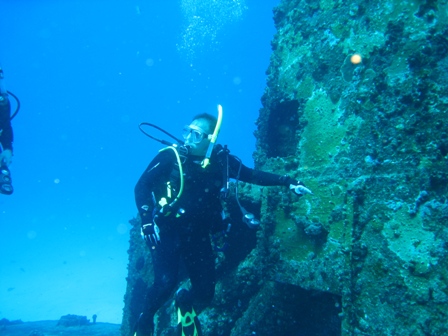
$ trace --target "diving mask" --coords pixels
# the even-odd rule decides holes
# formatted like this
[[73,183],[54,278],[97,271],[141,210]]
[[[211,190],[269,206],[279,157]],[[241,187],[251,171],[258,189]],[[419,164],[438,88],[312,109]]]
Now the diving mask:
[[182,133],[183,138],[187,141],[186,142],[192,143],[196,144],[201,142],[204,138],[211,136],[208,134],[200,128],[196,126],[186,125],[183,130]]

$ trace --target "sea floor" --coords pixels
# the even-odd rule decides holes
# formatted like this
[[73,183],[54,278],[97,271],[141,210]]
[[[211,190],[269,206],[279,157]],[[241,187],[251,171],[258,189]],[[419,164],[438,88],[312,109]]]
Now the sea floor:
[[70,327],[58,326],[58,321],[37,321],[35,322],[27,322],[15,324],[0,325],[0,335],[5,336],[81,336],[79,335],[87,336],[120,336],[120,324],[98,323],[81,326],[72,326]]

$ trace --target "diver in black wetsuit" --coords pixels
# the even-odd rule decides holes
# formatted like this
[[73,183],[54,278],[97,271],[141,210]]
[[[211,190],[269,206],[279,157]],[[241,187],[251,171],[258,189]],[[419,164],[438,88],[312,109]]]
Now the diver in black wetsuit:
[[3,71],[0,66],[0,193],[8,195],[12,194],[13,190],[9,168],[8,168],[12,161],[13,151],[12,145],[13,143],[13,132],[10,119],[11,117],[11,111],[10,102],[8,97],[8,93],[5,88],[3,82]]
[[[222,221],[222,208],[220,195],[223,187],[223,170],[228,168],[228,177],[246,182],[264,186],[286,186],[298,195],[309,192],[302,183],[288,177],[254,170],[244,166],[238,158],[228,154],[227,149],[219,145],[213,146],[213,137],[216,133],[217,118],[205,113],[194,117],[190,125],[186,126],[183,134],[188,154],[181,156],[175,148],[169,147],[161,151],[151,162],[140,178],[135,188],[135,199],[142,223],[142,234],[152,254],[154,273],[154,282],[147,292],[143,311],[139,318],[132,335],[143,336],[153,335],[154,329],[153,316],[168,299],[178,284],[179,263],[184,262],[191,282],[191,290],[181,289],[176,292],[176,304],[179,320],[178,335],[202,335],[197,314],[212,301],[215,289],[215,260],[210,237],[213,226]],[[210,164],[204,164],[206,154],[210,148]]]

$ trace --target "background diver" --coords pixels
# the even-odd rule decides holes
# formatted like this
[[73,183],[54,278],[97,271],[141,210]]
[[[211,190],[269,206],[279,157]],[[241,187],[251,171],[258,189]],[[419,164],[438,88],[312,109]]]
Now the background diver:
[[13,194],[13,189],[11,181],[11,175],[9,169],[9,167],[12,162],[13,150],[13,130],[11,124],[11,120],[18,111],[18,108],[11,118],[11,107],[7,91],[4,84],[4,74],[0,65],[0,193],[8,195]]
[[[135,186],[135,199],[142,225],[141,231],[152,256],[154,275],[154,281],[147,291],[143,310],[138,319],[132,335],[141,336],[154,335],[154,316],[157,311],[171,296],[179,282],[178,276],[179,264],[183,261],[191,283],[191,289],[182,288],[176,291],[175,300],[178,317],[178,335],[202,335],[201,328],[197,315],[212,301],[215,290],[215,259],[211,242],[210,234],[214,226],[222,222],[222,211],[221,196],[223,189],[223,172],[227,172],[227,177],[262,186],[285,186],[298,195],[311,193],[302,183],[289,177],[256,170],[246,167],[237,156],[230,155],[226,148],[215,144],[222,117],[222,108],[218,105],[219,115],[218,119],[207,113],[196,115],[190,124],[183,129],[185,144],[178,150],[171,146],[161,150],[149,164]],[[256,226],[256,220],[248,216],[248,226]]]

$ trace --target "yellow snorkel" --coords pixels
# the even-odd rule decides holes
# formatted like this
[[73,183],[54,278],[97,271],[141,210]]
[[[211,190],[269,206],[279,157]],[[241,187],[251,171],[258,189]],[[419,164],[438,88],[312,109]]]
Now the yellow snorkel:
[[218,116],[216,126],[211,138],[209,146],[207,150],[206,155],[204,159],[201,164],[202,167],[205,168],[208,166],[213,149],[219,133],[222,121],[223,110],[221,105],[218,105]]

